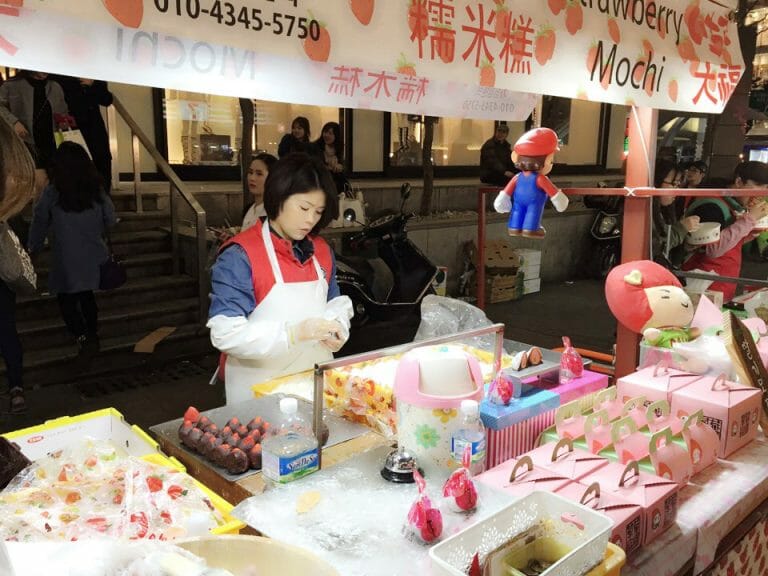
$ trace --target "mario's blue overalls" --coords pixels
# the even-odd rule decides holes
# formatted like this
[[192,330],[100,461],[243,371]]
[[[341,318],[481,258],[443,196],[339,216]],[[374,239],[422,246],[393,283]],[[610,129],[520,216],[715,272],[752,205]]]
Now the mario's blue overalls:
[[538,172],[522,172],[513,177],[516,181],[513,197],[513,205],[508,224],[510,230],[535,231],[539,230],[543,212],[548,196],[537,184]]

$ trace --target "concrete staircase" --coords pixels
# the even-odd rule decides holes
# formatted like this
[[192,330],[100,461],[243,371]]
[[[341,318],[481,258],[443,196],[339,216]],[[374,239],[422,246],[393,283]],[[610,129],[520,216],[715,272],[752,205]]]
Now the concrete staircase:
[[[143,195],[144,213],[136,213],[132,191],[116,191],[112,196],[120,220],[111,235],[114,252],[122,258],[127,270],[128,281],[122,288],[107,292],[97,292],[101,353],[88,364],[78,360],[78,350],[61,317],[55,297],[47,294],[47,278],[51,252],[45,251],[35,262],[38,272],[38,287],[41,294],[19,298],[17,304],[17,327],[23,344],[25,385],[33,388],[106,374],[129,371],[139,366],[156,366],[177,358],[194,356],[211,351],[207,330],[197,322],[199,303],[196,279],[184,274],[173,274],[171,244],[167,230],[170,225],[167,204],[167,194],[149,192]],[[158,344],[152,354],[134,353],[134,343],[164,325],[176,327],[176,331]]]

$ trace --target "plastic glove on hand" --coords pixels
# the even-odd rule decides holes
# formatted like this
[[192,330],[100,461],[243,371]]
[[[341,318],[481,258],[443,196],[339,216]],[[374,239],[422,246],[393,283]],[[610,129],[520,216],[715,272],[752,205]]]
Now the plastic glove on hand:
[[551,197],[551,201],[557,212],[564,212],[567,208],[569,204],[569,200],[567,196],[563,192],[559,190],[555,195]]
[[310,341],[321,341],[329,339],[339,339],[342,331],[342,327],[339,322],[332,320],[328,320],[321,318],[309,318],[290,327],[291,339],[294,343]]
[[497,196],[493,204],[495,210],[499,213],[503,213],[510,212],[512,207],[512,201],[510,196],[503,189]]

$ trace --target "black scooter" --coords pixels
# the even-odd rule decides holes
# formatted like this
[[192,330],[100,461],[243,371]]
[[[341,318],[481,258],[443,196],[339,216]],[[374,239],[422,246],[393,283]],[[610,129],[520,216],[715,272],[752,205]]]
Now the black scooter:
[[[593,239],[593,246],[588,264],[589,274],[592,278],[604,279],[613,267],[619,263],[621,255],[621,243],[623,212],[623,198],[619,196],[585,196],[584,203],[588,208],[599,209],[591,226],[590,233]],[[601,182],[598,187],[608,186]]]
[[[438,272],[437,268],[407,236],[407,223],[415,215],[404,211],[410,192],[410,185],[406,183],[400,188],[401,200],[399,212],[382,216],[373,220],[360,231],[349,235],[342,241],[342,254],[336,254],[336,278],[342,295],[350,296],[354,310],[349,340],[336,356],[349,355],[412,341],[420,321],[420,304],[425,294],[434,293],[432,284]],[[347,209],[343,216],[347,221],[357,222],[354,210]]]

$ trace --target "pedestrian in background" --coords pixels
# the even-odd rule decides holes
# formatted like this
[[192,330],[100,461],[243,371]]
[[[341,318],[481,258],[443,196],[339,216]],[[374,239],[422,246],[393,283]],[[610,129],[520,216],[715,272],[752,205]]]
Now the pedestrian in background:
[[[18,244],[2,241],[0,245],[0,283],[0,351],[5,362],[10,400],[10,411],[17,414],[26,410],[23,380],[23,350],[16,327],[16,294],[7,281],[5,270],[10,269],[18,272],[23,266],[21,248]],[[0,121],[0,232],[4,237],[8,232],[8,220],[23,209],[33,197],[35,182],[35,167],[33,159],[24,143],[8,124]]]
[[42,251],[46,237],[50,235],[53,251],[48,283],[50,293],[56,294],[63,319],[69,331],[75,338],[80,354],[89,357],[99,351],[98,326],[98,312],[94,294],[100,283],[100,266],[110,256],[103,237],[115,223],[114,205],[102,187],[99,173],[83,147],[76,143],[63,142],[54,155],[50,184],[45,188],[41,197],[35,206],[30,231],[29,248],[31,255]]
[[111,194],[111,186],[112,158],[110,150],[108,132],[102,116],[101,107],[109,107],[113,102],[113,97],[105,81],[56,75],[51,77],[61,85],[70,114],[74,117],[77,127],[81,132],[89,151],[94,164],[102,178],[102,185],[107,194]]
[[511,157],[512,150],[511,145],[507,139],[509,132],[509,127],[505,124],[499,124],[496,128],[494,136],[486,141],[481,147],[480,170],[480,178],[481,182],[495,186],[504,187],[517,171]]
[[261,217],[266,217],[266,212],[264,206],[264,195],[265,183],[268,175],[271,168],[277,160],[273,155],[266,153],[260,153],[252,157],[247,174],[247,182],[249,191],[253,197],[253,202],[247,211],[243,219],[242,226],[240,231],[244,231],[259,222]]
[[291,124],[291,132],[283,136],[278,146],[278,157],[281,158],[291,153],[306,153],[311,154],[315,153],[310,140],[311,135],[310,124],[308,118],[301,116],[294,118]]
[[336,185],[337,192],[342,193],[348,180],[344,174],[343,154],[344,152],[340,125],[336,122],[328,122],[323,126],[320,137],[314,143],[317,153],[328,169]]

